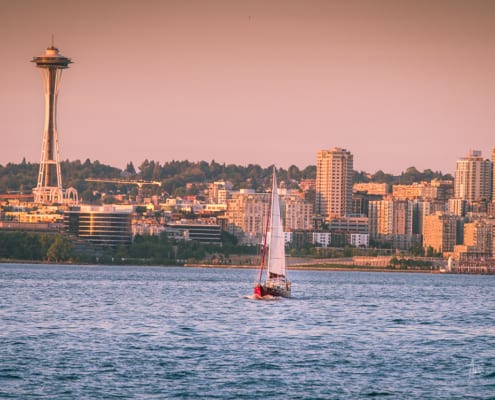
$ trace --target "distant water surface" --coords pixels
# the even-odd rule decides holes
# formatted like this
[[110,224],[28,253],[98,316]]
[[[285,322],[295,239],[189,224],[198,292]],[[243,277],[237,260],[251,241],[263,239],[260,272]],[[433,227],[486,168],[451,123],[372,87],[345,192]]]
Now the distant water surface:
[[106,398],[137,399],[354,399],[358,398],[423,399],[495,399],[495,276],[486,276],[345,272],[292,271],[293,298],[274,301],[257,301],[244,298],[250,294],[255,271],[230,269],[193,269],[177,267],[130,267],[23,265],[2,264],[0,270],[0,398],[31,399],[83,399]]

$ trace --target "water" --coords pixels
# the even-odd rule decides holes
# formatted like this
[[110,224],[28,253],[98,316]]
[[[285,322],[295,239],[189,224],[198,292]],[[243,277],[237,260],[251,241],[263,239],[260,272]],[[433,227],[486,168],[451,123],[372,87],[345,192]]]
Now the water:
[[495,399],[495,276],[485,276],[299,271],[291,272],[294,298],[271,301],[248,300],[254,275],[254,270],[165,268],[161,267],[126,267],[27,265],[3,265],[0,270],[0,398],[35,399],[78,399],[111,398],[134,399],[354,399],[358,398],[423,399]]

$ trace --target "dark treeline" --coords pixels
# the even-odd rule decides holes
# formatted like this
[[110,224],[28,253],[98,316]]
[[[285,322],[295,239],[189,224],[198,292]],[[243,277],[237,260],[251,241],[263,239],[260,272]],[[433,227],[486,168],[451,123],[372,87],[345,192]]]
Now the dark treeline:
[[407,168],[407,169],[399,175],[394,175],[386,173],[380,170],[374,174],[370,175],[364,172],[355,172],[354,178],[354,182],[370,182],[394,184],[410,185],[416,182],[421,182],[425,181],[429,182],[434,179],[443,180],[453,180],[453,176],[450,174],[443,174],[439,171],[433,171],[430,169],[426,169],[422,172],[417,170],[414,166]]
[[168,239],[165,233],[159,236],[136,236],[129,247],[121,247],[114,250],[112,256],[114,262],[162,264],[173,264],[187,262],[203,262],[210,260],[214,257],[220,263],[230,263],[229,258],[232,254],[237,254],[256,255],[257,248],[253,246],[238,245],[235,237],[223,231],[222,236],[223,245],[201,243],[194,241],[179,241]]
[[[80,160],[70,161],[66,160],[61,162],[62,179],[64,188],[74,187],[78,190],[80,194],[90,189],[90,183],[84,180],[89,177],[100,178],[120,178],[122,173],[120,169],[102,164],[98,161],[91,162],[88,158],[83,164]],[[18,192],[29,193],[36,186],[39,167],[39,163],[28,163],[24,158],[20,164],[9,163],[4,166],[0,165],[0,193]]]
[[[206,183],[221,180],[230,181],[235,189],[247,188],[262,192],[270,186],[272,168],[251,164],[246,166],[204,161],[195,162],[187,161],[169,161],[162,164],[156,161],[145,160],[136,169],[131,161],[124,170],[102,164],[98,161],[87,160],[83,162],[79,160],[61,162],[61,167],[64,187],[75,187],[83,200],[92,201],[94,189],[117,192],[130,193],[138,189],[133,185],[118,185],[114,183],[98,183],[85,181],[86,178],[124,179],[138,179],[160,181],[163,186],[146,188],[156,194],[165,191],[172,195],[198,194],[200,190],[205,188]],[[10,163],[4,166],[0,165],[0,193],[14,192],[18,191],[28,193],[36,186],[39,163],[28,163],[25,159],[19,164]],[[429,181],[433,179],[452,179],[451,174],[444,175],[440,172],[427,169],[421,172],[414,167],[410,167],[400,175],[388,174],[380,170],[373,174],[369,174],[363,171],[355,171],[354,182],[374,182],[394,184],[410,184],[414,182]],[[311,165],[301,169],[293,164],[287,169],[281,168],[277,169],[277,177],[279,182],[289,188],[297,188],[299,182],[303,179],[316,179],[316,166]]]
[[[250,164],[246,166],[204,161],[197,162],[183,161],[172,161],[166,162],[162,165],[158,162],[145,160],[138,168],[136,175],[142,179],[161,181],[163,187],[168,193],[173,194],[179,189],[185,188],[186,184],[197,184],[198,188],[204,183],[222,180],[229,181],[233,184],[234,189],[248,188],[263,192],[270,185],[272,170],[271,166],[264,168],[255,164]],[[316,175],[316,166],[309,166],[301,170],[296,166],[292,166],[287,169],[277,168],[277,177],[279,182],[289,188],[297,188],[300,179],[314,179]],[[136,171],[130,162],[125,171],[130,174]]]
[[130,245],[113,248],[95,248],[88,249],[89,243],[79,249],[75,246],[70,237],[60,234],[29,232],[0,232],[0,260],[6,260],[44,262],[113,263],[124,264],[133,264],[168,265],[181,264],[185,262],[198,262],[215,259],[220,263],[230,263],[229,257],[234,254],[256,255],[258,248],[251,246],[238,245],[235,237],[223,231],[223,245],[205,244],[193,241],[181,241],[171,240],[164,234],[157,236],[136,236]]
[[[0,232],[0,260],[5,261],[59,262],[145,265],[174,265],[186,263],[200,263],[229,264],[236,263],[231,258],[241,259],[250,264],[259,263],[260,249],[256,246],[239,245],[235,237],[226,232],[222,233],[222,246],[215,244],[205,244],[193,241],[179,241],[169,238],[164,234],[157,236],[136,236],[131,244],[114,248],[88,248],[89,244],[79,248],[72,242],[71,238],[60,234],[54,234],[30,232]],[[374,256],[388,254],[381,249],[361,249],[348,246],[341,248],[318,248],[309,245],[301,248],[290,247],[287,252],[293,256],[309,256],[317,258],[336,258],[358,256]],[[389,265],[396,269],[431,269],[433,263],[409,258],[402,258],[393,257]],[[412,251],[409,256],[415,256]]]
[[72,258],[73,254],[73,244],[69,238],[61,234],[47,234],[31,232],[0,232],[0,259],[9,259],[31,261],[42,261],[57,262],[66,261]]

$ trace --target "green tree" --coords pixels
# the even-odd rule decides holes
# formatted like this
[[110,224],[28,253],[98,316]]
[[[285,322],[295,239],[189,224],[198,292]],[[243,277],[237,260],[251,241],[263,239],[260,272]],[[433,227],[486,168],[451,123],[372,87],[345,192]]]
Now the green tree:
[[379,170],[372,176],[372,182],[383,183],[393,183],[394,179],[393,175],[384,173],[383,171]]
[[71,241],[66,237],[61,235],[57,235],[55,239],[51,245],[48,249],[46,255],[47,260],[57,262],[69,260],[72,256],[73,250],[73,245]]
[[130,161],[127,165],[125,171],[126,172],[131,175],[136,175],[136,171],[132,161]]

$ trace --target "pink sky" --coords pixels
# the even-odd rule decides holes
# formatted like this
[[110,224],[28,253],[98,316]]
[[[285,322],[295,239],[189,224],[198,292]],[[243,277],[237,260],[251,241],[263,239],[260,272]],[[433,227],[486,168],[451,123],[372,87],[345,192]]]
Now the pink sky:
[[457,0],[248,1],[46,0],[0,2],[0,31],[4,54],[0,71],[1,162],[39,161],[45,108],[40,73],[30,61],[49,45],[52,32],[60,52],[75,61],[63,75],[59,101],[58,125],[61,159],[97,160],[123,169],[131,159],[137,167],[145,158],[163,163],[171,160],[212,161],[231,163],[305,167],[316,162],[317,150],[343,146],[353,153],[355,170],[399,172],[410,166],[453,172],[456,160],[472,149],[480,149],[488,159],[495,144],[495,1]]

